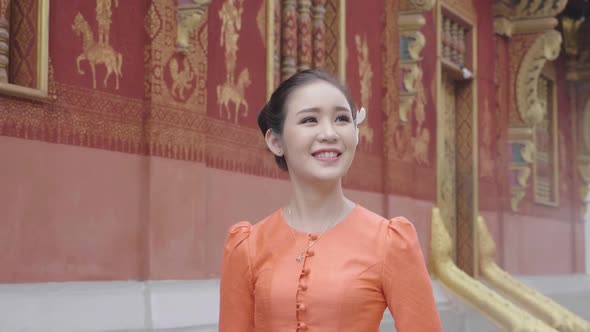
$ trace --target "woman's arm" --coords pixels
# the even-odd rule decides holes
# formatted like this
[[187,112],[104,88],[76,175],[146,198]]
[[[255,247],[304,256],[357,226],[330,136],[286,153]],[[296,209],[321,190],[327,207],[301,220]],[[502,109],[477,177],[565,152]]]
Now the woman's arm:
[[389,309],[394,319],[397,332],[442,332],[440,319],[435,302],[430,278],[426,267],[418,238],[414,226],[407,220],[403,218],[394,218],[389,224],[383,269],[383,289]]
[[251,226],[248,222],[242,222],[233,226],[230,230],[225,244],[221,278],[220,295],[220,305],[219,332],[247,332],[254,331],[254,304],[252,274],[249,250],[249,238]]

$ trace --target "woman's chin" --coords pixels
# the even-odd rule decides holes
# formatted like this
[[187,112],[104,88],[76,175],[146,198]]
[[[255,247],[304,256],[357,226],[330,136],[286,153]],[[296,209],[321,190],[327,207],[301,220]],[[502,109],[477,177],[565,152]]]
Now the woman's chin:
[[346,173],[345,171],[334,169],[325,169],[308,173],[306,177],[307,178],[313,181],[318,182],[329,184],[330,183],[339,182],[343,178]]

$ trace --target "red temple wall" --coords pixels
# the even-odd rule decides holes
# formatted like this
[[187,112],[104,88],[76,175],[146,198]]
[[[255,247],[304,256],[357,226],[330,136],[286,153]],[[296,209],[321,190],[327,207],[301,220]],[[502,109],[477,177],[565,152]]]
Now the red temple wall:
[[[67,0],[50,3],[50,101],[42,103],[0,96],[0,154],[4,156],[0,169],[0,209],[3,215],[0,224],[0,283],[88,280],[166,279],[217,278],[223,241],[229,225],[242,220],[258,221],[286,201],[289,188],[285,175],[277,170],[256,126],[256,115],[266,99],[266,72],[263,1],[249,1],[243,12],[233,79],[237,82],[247,69],[250,83],[243,86],[248,113],[243,105],[237,114],[233,105],[220,111],[218,92],[227,81],[226,49],[220,41],[222,21],[219,14],[225,1],[212,1],[205,18],[191,36],[191,50],[187,56],[175,53],[176,1],[121,1],[112,7],[109,46],[116,58],[119,53],[122,59],[118,90],[113,73],[105,84],[106,65],[96,64],[96,89],[88,61],[81,59],[79,74],[76,61],[84,52],[82,38],[73,29],[78,14],[86,21],[95,40],[99,30],[96,3]],[[364,103],[359,65],[364,61],[361,46],[366,41],[372,73],[367,105],[369,131],[362,137],[357,158],[344,183],[351,198],[385,217],[404,215],[415,223],[426,257],[430,235],[430,215],[436,196],[435,29],[433,11],[425,14],[427,25],[422,29],[427,41],[423,53],[423,91],[418,107],[424,107],[424,127],[430,132],[425,161],[416,159],[417,119],[399,128],[394,142],[384,142],[382,101],[386,75],[383,54],[385,47],[383,2],[377,0],[369,5],[347,1],[347,82],[357,106]],[[577,271],[573,256],[580,250],[580,241],[567,245],[577,229],[564,215],[543,212],[512,215],[508,210],[505,184],[499,176],[480,180],[480,204],[499,245],[500,261],[514,273],[567,273]],[[493,34],[485,5],[476,5],[479,17],[478,66],[479,111],[492,114],[493,170],[502,173],[506,161],[505,150],[506,124],[493,114],[503,116],[495,73],[489,64],[495,58]],[[523,259],[532,249],[543,253],[532,241],[544,242],[547,237],[565,244],[551,253],[561,262],[548,266],[541,261]],[[382,157],[387,144],[396,154],[388,165]],[[562,211],[569,211],[566,198]],[[567,102],[560,93],[560,105]],[[356,35],[362,43],[357,49]]]

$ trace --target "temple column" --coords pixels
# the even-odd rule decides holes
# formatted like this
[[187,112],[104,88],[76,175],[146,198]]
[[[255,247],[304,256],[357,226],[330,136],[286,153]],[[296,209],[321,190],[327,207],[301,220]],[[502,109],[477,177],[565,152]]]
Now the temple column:
[[281,77],[283,81],[295,73],[297,68],[296,64],[297,62],[297,43],[298,24],[296,2],[295,0],[282,0],[281,37]]
[[325,37],[326,29],[324,20],[325,18],[325,4],[326,0],[313,0],[313,28],[312,32],[313,44],[313,64],[314,68],[323,68],[325,64]]
[[9,54],[9,48],[10,20],[10,0],[0,0],[0,83],[8,83],[8,76]]

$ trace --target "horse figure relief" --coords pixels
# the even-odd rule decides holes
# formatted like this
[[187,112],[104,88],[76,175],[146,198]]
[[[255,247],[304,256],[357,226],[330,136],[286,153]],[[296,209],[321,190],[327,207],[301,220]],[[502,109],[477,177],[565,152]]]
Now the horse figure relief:
[[234,123],[238,122],[240,107],[244,105],[244,112],[242,117],[247,117],[248,113],[248,104],[245,97],[245,90],[251,83],[248,67],[241,71],[236,84],[233,84],[227,81],[222,84],[217,86],[217,97],[219,112],[219,116],[223,118],[223,111],[225,110],[227,114],[227,120],[231,119],[231,114],[229,106],[231,102],[235,105],[234,116]]
[[107,87],[108,80],[112,73],[115,75],[115,89],[119,90],[119,81],[122,76],[122,55],[114,50],[112,46],[106,43],[101,43],[97,42],[90,26],[84,17],[79,12],[75,18],[72,28],[78,37],[81,36],[83,41],[83,52],[76,58],[77,70],[80,75],[86,74],[80,67],[80,62],[85,60],[89,63],[92,74],[93,82],[93,88],[96,89],[96,65],[103,64],[106,68],[106,73],[103,82],[104,87]]

